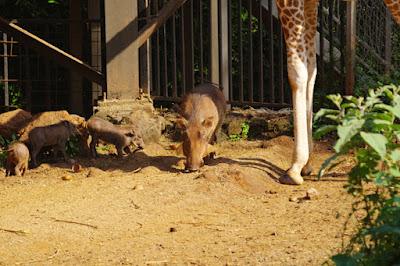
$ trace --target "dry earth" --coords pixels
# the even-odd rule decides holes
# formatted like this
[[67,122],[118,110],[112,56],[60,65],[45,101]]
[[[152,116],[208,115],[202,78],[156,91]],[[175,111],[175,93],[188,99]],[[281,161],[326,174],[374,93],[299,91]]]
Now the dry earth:
[[[315,177],[309,177],[303,186],[295,187],[278,184],[276,180],[290,164],[293,142],[290,137],[280,137],[266,142],[225,142],[219,145],[217,159],[211,162],[198,173],[185,174],[178,170],[181,166],[175,152],[168,149],[170,143],[165,142],[147,147],[144,151],[134,153],[119,161],[115,156],[103,155],[99,160],[77,159],[84,169],[77,174],[70,170],[71,165],[65,163],[43,164],[38,168],[28,171],[24,177],[0,177],[0,265],[119,265],[123,264],[142,265],[320,265],[341,248],[343,227],[350,209],[351,199],[343,189],[346,167],[335,170],[335,175],[316,182]],[[330,155],[329,144],[317,143],[315,169]],[[315,188],[319,193],[319,198],[308,200],[303,198],[309,188]]]

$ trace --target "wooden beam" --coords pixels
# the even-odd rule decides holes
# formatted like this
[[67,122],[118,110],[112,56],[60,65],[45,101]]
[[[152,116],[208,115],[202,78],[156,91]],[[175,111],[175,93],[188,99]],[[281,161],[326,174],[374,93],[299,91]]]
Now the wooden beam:
[[152,19],[139,33],[137,38],[135,41],[137,45],[137,47],[141,47],[159,27],[163,25],[169,17],[175,13],[187,0],[169,0],[159,12],[156,18]]
[[95,70],[90,66],[86,64],[79,59],[71,55],[51,44],[13,23],[9,22],[0,16],[0,31],[6,32],[11,36],[18,40],[25,45],[33,49],[41,55],[55,61],[61,65],[70,69],[78,72],[90,80],[98,84],[103,86],[105,83],[104,76],[99,72]]

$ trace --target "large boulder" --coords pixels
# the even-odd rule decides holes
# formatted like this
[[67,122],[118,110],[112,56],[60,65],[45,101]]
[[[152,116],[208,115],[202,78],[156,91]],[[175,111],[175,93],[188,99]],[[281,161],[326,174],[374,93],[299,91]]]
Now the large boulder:
[[145,110],[136,110],[131,113],[127,116],[123,117],[121,123],[128,125],[135,125],[136,129],[142,134],[143,140],[146,144],[157,142],[160,140],[162,133],[165,129],[166,123],[164,118],[154,113],[151,113]]
[[32,118],[32,116],[30,112],[25,111],[21,109],[18,109],[11,111],[0,114],[0,135],[6,138],[10,138],[13,134],[17,134],[21,129],[22,128],[26,126]]

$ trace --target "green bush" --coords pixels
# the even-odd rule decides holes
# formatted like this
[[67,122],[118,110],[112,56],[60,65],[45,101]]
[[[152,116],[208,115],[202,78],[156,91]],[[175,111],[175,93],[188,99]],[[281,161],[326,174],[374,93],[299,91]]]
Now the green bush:
[[250,128],[249,124],[247,122],[243,122],[241,126],[241,130],[242,129],[240,134],[233,134],[229,135],[229,140],[233,141],[237,141],[241,139],[246,140],[248,137],[248,135]]
[[332,95],[328,97],[336,107],[335,109],[321,109],[315,116],[316,120],[324,119],[331,122],[320,127],[315,133],[317,138],[329,132],[336,131],[338,136],[334,149],[336,153],[322,165],[319,176],[341,162],[344,156],[354,156],[355,164],[349,173],[348,182],[346,186],[348,192],[355,197],[352,210],[352,216],[355,212],[364,214],[358,231],[352,238],[349,244],[342,252],[331,259],[338,265],[392,265],[400,263],[400,151],[400,93],[400,87],[392,85],[381,87],[375,90],[370,90],[367,97],[343,97],[339,95]]
[[5,165],[6,160],[7,156],[7,148],[9,145],[9,144],[18,139],[17,135],[13,134],[10,139],[7,139],[0,135],[0,167],[4,167]]

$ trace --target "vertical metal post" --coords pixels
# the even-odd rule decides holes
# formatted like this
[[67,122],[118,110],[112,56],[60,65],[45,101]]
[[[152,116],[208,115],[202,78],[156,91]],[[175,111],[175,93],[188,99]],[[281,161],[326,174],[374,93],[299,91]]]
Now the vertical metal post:
[[229,0],[221,0],[220,5],[221,10],[220,11],[221,31],[220,36],[221,34],[221,62],[220,66],[221,76],[221,81],[220,83],[223,89],[224,96],[228,100],[230,100],[229,89],[230,84],[229,83],[229,76],[230,72],[229,65],[229,42],[228,25],[230,22],[228,19],[228,10],[229,6],[228,2]]
[[211,61],[210,59],[211,65],[211,82],[218,84],[220,83],[219,76],[220,76],[219,69],[219,43],[218,34],[219,36],[218,28],[219,14],[218,5],[218,1],[216,0],[211,0],[210,3],[210,17],[211,33],[210,37],[211,49]]
[[[146,66],[147,70],[146,73],[147,73],[146,77],[147,83],[146,81],[145,92],[146,93],[150,94],[150,91],[152,79],[152,57],[151,38],[149,38],[146,43],[146,54],[147,62]],[[147,22],[148,21],[151,14],[151,11],[150,0],[145,0],[145,5]]]
[[386,13],[385,22],[386,20],[385,27],[385,73],[388,74],[390,73],[392,62],[392,27],[393,25],[392,16],[389,10],[386,7]]
[[5,33],[3,33],[3,46],[4,52],[3,56],[4,68],[4,104],[5,106],[9,106],[9,87],[8,78],[9,80],[8,73],[8,55],[7,38],[7,34]]
[[[101,35],[101,23],[91,23],[90,26],[91,51],[91,66],[97,70],[101,71],[102,67],[102,61],[101,40],[102,42]],[[96,20],[100,19],[100,0],[88,0],[88,18],[91,20]],[[92,104],[94,104],[97,99],[102,95],[102,87],[97,84],[93,82],[91,88],[92,86]]]
[[345,91],[346,95],[352,95],[354,87],[355,81],[355,66],[356,44],[356,10],[357,0],[352,0],[347,2],[346,16],[347,20],[346,25],[346,56],[347,60],[346,65],[346,80]]
[[[70,19],[71,19],[69,26],[69,33],[70,51],[72,55],[78,58],[82,58],[82,41],[83,31],[81,23],[81,1],[70,1],[69,4]],[[72,112],[79,114],[83,114],[83,99],[82,76],[75,71],[71,71],[70,94],[70,98],[69,107]]]
[[184,17],[183,19],[184,23],[183,27],[184,35],[184,40],[185,44],[184,49],[186,63],[185,61],[185,69],[184,69],[186,81],[185,80],[186,85],[186,89],[191,90],[194,86],[194,64],[193,66],[194,59],[194,55],[193,32],[193,1],[189,1],[184,4],[183,9]]

